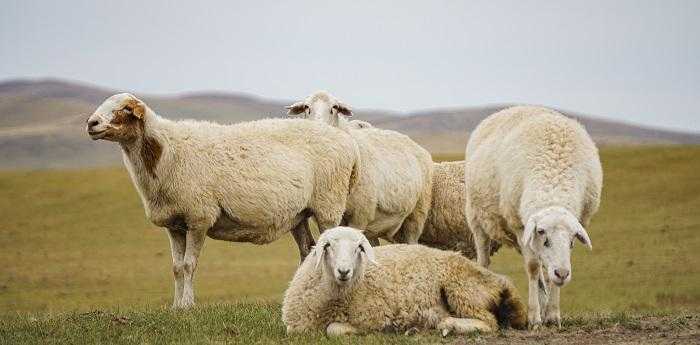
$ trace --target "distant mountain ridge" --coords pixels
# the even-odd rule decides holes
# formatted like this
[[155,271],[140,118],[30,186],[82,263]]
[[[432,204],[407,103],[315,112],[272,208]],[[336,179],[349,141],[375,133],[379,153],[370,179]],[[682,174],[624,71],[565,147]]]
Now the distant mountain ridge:
[[[12,80],[0,83],[0,169],[33,168],[66,168],[91,166],[118,165],[121,161],[117,146],[103,142],[91,142],[84,131],[84,120],[104,99],[118,91],[100,87],[56,79],[40,80]],[[357,109],[354,118],[368,121],[381,128],[396,130],[410,136],[433,153],[462,153],[470,131],[486,116],[512,105],[504,103],[485,106],[426,110],[404,114],[390,111]],[[291,104],[291,100],[268,100],[251,95],[216,91],[218,92],[196,92],[173,95],[139,95],[157,112],[174,119],[190,118],[214,121],[222,123],[233,123],[269,117],[285,117],[284,105]],[[659,144],[700,144],[700,134],[685,133],[644,127],[612,121],[564,110],[565,114],[578,119],[587,129],[598,144],[654,145]]]

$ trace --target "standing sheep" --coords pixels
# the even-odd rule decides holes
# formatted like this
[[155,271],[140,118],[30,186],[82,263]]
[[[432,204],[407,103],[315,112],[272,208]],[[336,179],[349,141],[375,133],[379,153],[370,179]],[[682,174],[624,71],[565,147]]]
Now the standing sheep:
[[443,335],[453,332],[459,334],[477,331],[495,331],[500,325],[523,329],[526,325],[525,309],[513,284],[505,278],[480,267],[458,253],[438,250],[419,245],[396,244],[372,248],[360,231],[345,227],[338,227],[322,233],[313,252],[298,269],[285,294],[282,309],[282,319],[289,334],[322,329],[330,336],[375,331],[406,331],[412,328],[423,329],[439,329]]
[[[357,163],[357,147],[348,134],[340,130],[308,121],[288,120],[264,120],[234,125],[224,125],[190,120],[171,121],[157,115],[144,102],[129,94],[117,94],[105,100],[87,120],[87,131],[93,140],[102,139],[117,142],[122,148],[124,163],[141,198],[148,218],[155,225],[167,228],[171,244],[175,285],[174,307],[188,307],[194,304],[193,279],[199,255],[206,236],[220,240],[264,244],[275,240],[290,230],[295,234],[302,231],[299,226],[312,214],[322,229],[338,225],[342,219]],[[313,239],[305,238],[306,243],[298,243],[302,259],[313,244]]]
[[[468,258],[476,260],[476,253],[472,233],[467,223],[465,212],[466,195],[465,194],[464,161],[457,161],[453,162],[447,162],[433,163],[432,204],[421,236],[418,242],[428,246],[441,249],[458,251]],[[491,256],[500,248],[500,243],[491,241]]]
[[346,117],[352,116],[351,109],[328,93],[321,91],[313,94],[302,101],[287,107],[289,116],[302,117],[343,129],[348,132],[357,144],[360,154],[357,182],[350,192],[344,223],[355,228],[366,229],[365,234],[376,246],[380,237],[393,242],[416,243],[422,232],[431,202],[432,158],[428,152],[406,136],[393,131],[370,128],[357,129],[354,125],[348,124]]
[[504,243],[517,249],[523,256],[529,283],[528,313],[530,327],[537,328],[544,318],[547,323],[560,324],[559,289],[571,280],[570,256],[574,237],[591,249],[591,242],[585,228],[599,207],[602,184],[602,170],[596,146],[584,128],[577,122],[549,109],[529,106],[519,106],[503,110],[488,117],[473,132],[466,148],[465,178],[467,182],[465,211],[469,225],[474,234],[478,263],[485,267],[489,265],[489,239]]

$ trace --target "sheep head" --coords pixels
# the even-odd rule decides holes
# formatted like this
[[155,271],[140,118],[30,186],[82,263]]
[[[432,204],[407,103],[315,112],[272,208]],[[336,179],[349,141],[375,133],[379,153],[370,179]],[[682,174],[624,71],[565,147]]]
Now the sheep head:
[[315,260],[315,269],[323,269],[327,277],[332,277],[332,281],[339,287],[345,287],[350,286],[362,277],[366,263],[375,263],[374,251],[366,237],[358,230],[347,227],[338,227],[325,231],[320,237],[314,249],[313,254]]
[[303,101],[298,102],[286,107],[288,117],[298,117],[321,121],[332,126],[337,126],[341,118],[345,119],[353,116],[351,108],[338,100],[330,94],[324,91],[318,91],[309,96]]
[[144,124],[145,119],[148,109],[144,102],[132,95],[127,93],[120,93],[112,96],[106,99],[87,120],[87,124],[86,129],[89,135],[93,140],[97,140],[101,139],[123,143],[132,141],[143,134]]
[[592,250],[591,241],[585,229],[571,212],[562,207],[548,207],[533,214],[527,221],[521,241],[521,246],[532,251],[547,269],[546,273],[551,281],[558,286],[563,286],[571,280],[572,274],[570,259],[575,237]]

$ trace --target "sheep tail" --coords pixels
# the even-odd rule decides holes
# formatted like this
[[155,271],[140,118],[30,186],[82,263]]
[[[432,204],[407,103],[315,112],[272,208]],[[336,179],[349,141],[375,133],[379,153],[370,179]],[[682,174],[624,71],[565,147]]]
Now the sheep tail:
[[495,309],[494,313],[500,327],[505,328],[509,326],[516,329],[527,329],[527,310],[525,306],[522,302],[514,285],[509,281],[507,281],[500,293],[499,300]]

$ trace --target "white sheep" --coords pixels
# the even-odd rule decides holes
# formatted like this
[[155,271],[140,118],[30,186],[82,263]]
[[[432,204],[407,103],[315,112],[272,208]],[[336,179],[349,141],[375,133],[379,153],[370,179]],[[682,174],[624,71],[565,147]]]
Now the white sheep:
[[[464,161],[434,163],[433,167],[431,208],[422,233],[418,242],[428,246],[441,249],[458,251],[468,258],[476,260],[476,253],[472,233],[468,226],[465,214],[465,207],[466,197],[465,192]],[[500,248],[499,242],[491,242],[491,256]]]
[[516,289],[510,281],[479,266],[456,252],[444,251],[419,245],[397,244],[373,248],[359,230],[346,227],[338,227],[326,231],[321,235],[313,251],[298,269],[285,294],[282,309],[282,319],[289,334],[323,329],[328,335],[338,335],[378,331],[407,331],[411,329],[439,329],[443,335],[453,332],[458,334],[476,331],[490,332],[507,325],[520,329],[526,327],[525,307],[520,300]]
[[574,236],[591,249],[591,242],[585,228],[599,207],[602,185],[602,170],[596,146],[584,128],[577,122],[549,109],[530,106],[517,106],[500,111],[483,120],[472,134],[466,148],[465,176],[467,197],[465,211],[469,225],[474,234],[478,263],[485,267],[489,265],[489,239],[504,243],[517,249],[523,255],[529,280],[529,325],[536,329],[544,318],[546,322],[560,324],[559,289],[571,280],[570,257]]
[[174,307],[188,307],[194,304],[193,277],[205,237],[235,242],[270,243],[292,229],[298,242],[302,259],[314,240],[304,236],[305,219],[313,214],[322,230],[338,225],[342,219],[357,163],[358,152],[354,142],[346,132],[310,121],[292,120],[263,120],[233,125],[224,125],[190,120],[173,121],[160,117],[143,102],[130,94],[117,94],[105,100],[87,120],[87,131],[93,140],[102,139],[117,142],[123,151],[124,163],[141,198],[148,218],[154,224],[168,229],[171,244],[175,282]]
[[357,129],[369,128],[373,128],[373,125],[370,123],[366,121],[358,120],[351,120],[347,123],[350,128]]
[[393,242],[416,243],[422,231],[430,206],[433,162],[430,154],[408,137],[395,131],[383,130],[371,127],[358,129],[347,122],[346,117],[352,116],[352,111],[349,106],[339,101],[333,96],[323,91],[318,91],[302,101],[287,107],[289,116],[307,118],[346,130],[357,143],[360,154],[360,166],[358,173],[357,182],[350,192],[344,224],[365,230],[365,234],[375,246],[380,237]]
[[366,121],[349,119],[353,114],[351,107],[335,98],[334,96],[325,91],[317,91],[309,96],[304,100],[285,107],[288,111],[288,117],[316,120],[323,122],[335,127],[347,130],[350,129],[356,129],[373,128],[372,124]]

